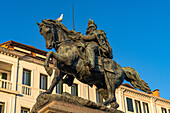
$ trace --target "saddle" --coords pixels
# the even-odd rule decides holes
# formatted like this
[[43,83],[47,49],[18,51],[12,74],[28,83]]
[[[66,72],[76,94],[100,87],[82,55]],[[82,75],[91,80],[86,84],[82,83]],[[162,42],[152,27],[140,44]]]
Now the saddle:
[[[95,71],[98,71],[103,72],[104,71],[114,73],[114,69],[112,64],[117,63],[112,60],[108,58],[105,58],[100,56],[96,56],[95,60],[96,58],[95,65]],[[86,52],[85,54],[86,48],[86,47],[88,43],[84,42],[86,41],[80,40],[75,40],[75,44],[77,47],[78,53],[81,59],[82,57],[83,60],[87,60],[86,57]]]
[[116,62],[115,62],[112,60],[111,59],[98,56],[95,65],[96,63],[95,67],[101,71],[99,72],[103,71],[113,73],[115,73],[115,70],[114,72],[115,68],[116,67],[114,67]]

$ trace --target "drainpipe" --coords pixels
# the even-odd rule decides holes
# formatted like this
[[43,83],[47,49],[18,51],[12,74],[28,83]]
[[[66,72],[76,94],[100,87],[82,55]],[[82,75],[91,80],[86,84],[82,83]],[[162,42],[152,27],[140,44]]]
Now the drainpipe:
[[[16,81],[16,89],[15,89],[17,92],[18,88],[18,80],[19,68],[19,57],[17,57],[17,68]],[[19,95],[15,95],[15,100],[14,113],[17,113],[16,109],[17,105],[17,96]]]

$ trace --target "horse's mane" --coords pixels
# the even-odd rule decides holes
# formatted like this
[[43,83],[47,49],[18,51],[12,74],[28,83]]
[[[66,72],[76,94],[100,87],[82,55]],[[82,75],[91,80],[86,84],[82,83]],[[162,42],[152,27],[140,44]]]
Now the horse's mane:
[[54,25],[61,28],[63,30],[69,35],[76,35],[78,33],[72,30],[68,30],[62,23],[52,19],[44,19],[46,20],[42,20],[47,24],[50,25]]

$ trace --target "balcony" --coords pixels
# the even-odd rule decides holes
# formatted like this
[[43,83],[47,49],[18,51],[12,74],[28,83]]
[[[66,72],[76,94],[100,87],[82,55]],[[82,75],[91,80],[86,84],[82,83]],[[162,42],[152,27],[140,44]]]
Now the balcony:
[[31,96],[32,90],[33,89],[29,86],[25,85],[22,84],[21,92],[22,94]]
[[12,85],[14,85],[11,81],[2,79],[0,79],[0,92],[2,92],[10,94],[18,95],[19,93],[19,92],[14,90],[12,87]]
[[12,64],[7,63],[3,62],[0,61],[0,88],[7,89],[8,90],[12,90],[11,73],[11,70]]
[[0,88],[3,88],[8,90],[12,90],[12,85],[11,81],[6,80],[2,79],[0,79]]

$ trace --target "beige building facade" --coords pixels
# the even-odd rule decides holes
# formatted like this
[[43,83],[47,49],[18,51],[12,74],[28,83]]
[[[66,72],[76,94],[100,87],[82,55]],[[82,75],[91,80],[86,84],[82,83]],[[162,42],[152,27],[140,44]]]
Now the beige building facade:
[[[47,52],[38,49],[34,47],[25,45],[14,41],[8,41],[0,44],[0,113],[28,113],[36,101],[37,96],[41,93],[48,89],[53,78],[54,74],[50,77],[46,72],[43,66],[45,58]],[[119,87],[116,91],[117,102],[120,104],[118,109],[123,111],[127,113],[170,113],[170,100],[162,99],[164,98],[159,97],[158,90],[154,90],[154,95],[148,94],[137,90],[128,84],[124,84]],[[53,94],[57,93],[68,92],[70,93],[86,99],[89,99],[95,102],[99,102],[103,101],[101,97],[97,92],[96,87],[90,87],[87,85],[82,83],[75,79],[74,83],[72,87],[68,87],[67,85],[61,83],[56,86],[53,92]],[[49,65],[54,68],[52,63]]]

